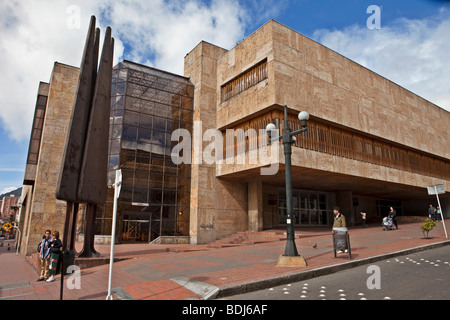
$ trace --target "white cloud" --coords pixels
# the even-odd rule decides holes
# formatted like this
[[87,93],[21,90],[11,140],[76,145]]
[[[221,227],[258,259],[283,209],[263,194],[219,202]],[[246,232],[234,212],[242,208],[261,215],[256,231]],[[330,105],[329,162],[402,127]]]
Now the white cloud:
[[[30,138],[29,137],[39,81],[49,81],[54,61],[76,66],[80,65],[82,52],[87,30],[91,8],[95,9],[92,5],[80,14],[78,28],[68,28],[68,21],[72,15],[67,10],[72,4],[68,1],[47,1],[13,0],[0,2],[0,15],[2,19],[0,26],[0,64],[2,68],[2,75],[0,79],[0,123],[9,133],[10,138],[19,141]],[[79,1],[83,3],[88,4],[88,1]]]
[[7,187],[0,191],[0,195],[2,195],[8,193],[17,189],[16,187]]
[[437,16],[433,16],[423,20],[398,19],[394,24],[387,26],[382,25],[380,30],[371,30],[367,28],[354,25],[343,30],[319,30],[314,33],[313,38],[324,45],[364,66],[437,105],[450,111],[450,93],[448,89],[450,81],[450,43],[449,39],[450,29],[450,11],[442,9]]
[[0,124],[9,134],[9,138],[18,141],[28,140],[29,136],[39,81],[48,82],[55,61],[79,67],[90,16],[95,14],[98,25],[104,35],[106,20],[112,28],[112,34],[115,39],[115,63],[124,58],[136,62],[154,66],[161,69],[182,74],[184,56],[202,40],[228,48],[232,47],[239,40],[243,38],[245,26],[243,19],[246,12],[237,0],[213,0],[209,2],[198,0],[168,1],[160,0],[145,1],[131,0],[81,0],[77,1],[65,0],[10,0],[0,2],[0,65],[2,65],[2,75],[0,79]]
[[118,0],[105,14],[106,18],[112,23],[112,27],[131,49],[125,57],[129,60],[154,66],[161,69],[183,75],[184,65],[184,56],[197,45],[200,41],[204,40],[229,49],[244,36],[244,24],[243,19],[245,11],[236,0],[213,0],[209,5],[205,5],[203,1],[196,0],[174,1],[155,0],[151,1],[127,0]]

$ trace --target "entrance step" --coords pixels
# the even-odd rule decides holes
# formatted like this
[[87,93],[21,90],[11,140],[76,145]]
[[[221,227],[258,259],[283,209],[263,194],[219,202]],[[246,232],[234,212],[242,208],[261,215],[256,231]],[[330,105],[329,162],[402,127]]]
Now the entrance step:
[[208,247],[213,248],[219,248],[237,246],[247,245],[251,245],[259,243],[272,242],[276,241],[285,240],[286,236],[285,232],[277,230],[266,231],[256,232],[248,231],[238,232],[231,235],[215,241],[207,245]]

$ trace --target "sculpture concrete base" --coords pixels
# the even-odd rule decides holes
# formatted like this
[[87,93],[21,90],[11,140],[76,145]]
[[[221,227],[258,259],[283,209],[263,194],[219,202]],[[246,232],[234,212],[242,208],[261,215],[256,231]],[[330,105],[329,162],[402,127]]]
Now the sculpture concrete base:
[[283,255],[279,257],[276,267],[296,267],[307,266],[306,260],[305,260],[303,256],[283,256]]

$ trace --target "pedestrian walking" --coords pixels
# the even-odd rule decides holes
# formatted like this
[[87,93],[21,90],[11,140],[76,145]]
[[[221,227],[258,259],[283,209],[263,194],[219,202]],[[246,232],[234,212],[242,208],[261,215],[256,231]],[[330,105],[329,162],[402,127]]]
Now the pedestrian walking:
[[435,215],[436,209],[431,203],[428,209],[428,214],[429,218],[435,220]]
[[362,217],[362,224],[363,228],[366,228],[367,227],[366,222],[366,215],[367,215],[365,211],[361,211],[360,213]]
[[438,205],[436,208],[436,219],[441,222],[443,221],[442,217],[442,213],[440,208]]
[[50,241],[49,240],[50,254],[50,264],[49,271],[50,277],[45,281],[50,282],[55,281],[54,277],[57,273],[60,260],[60,255],[62,246],[62,242],[59,238],[59,231],[55,230],[52,235],[52,237]]
[[397,216],[397,214],[393,207],[390,207],[390,211],[388,215],[388,217],[392,218],[392,221],[398,231]]
[[46,230],[42,242],[41,241],[39,256],[41,260],[41,269],[40,278],[36,281],[40,281],[47,280],[49,276],[49,263],[50,251],[49,242],[51,234],[51,230]]

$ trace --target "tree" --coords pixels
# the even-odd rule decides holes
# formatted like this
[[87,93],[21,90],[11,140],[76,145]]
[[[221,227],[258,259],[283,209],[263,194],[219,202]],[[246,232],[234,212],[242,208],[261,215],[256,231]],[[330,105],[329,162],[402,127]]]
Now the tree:
[[423,233],[424,237],[427,239],[428,239],[428,235],[431,230],[436,226],[436,222],[429,218],[426,218],[426,219],[423,225],[419,227]]

